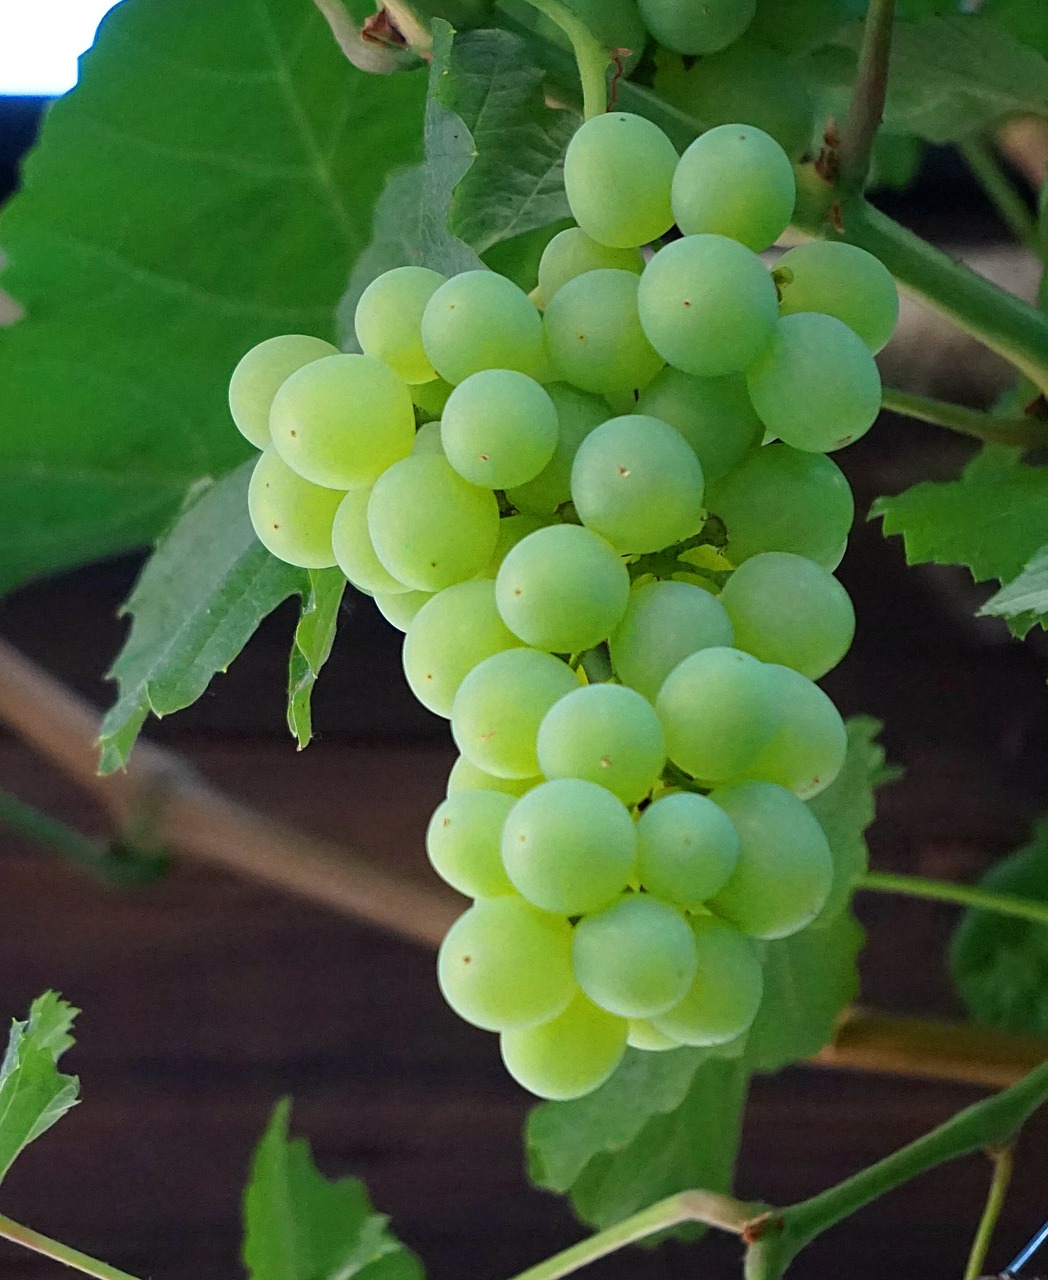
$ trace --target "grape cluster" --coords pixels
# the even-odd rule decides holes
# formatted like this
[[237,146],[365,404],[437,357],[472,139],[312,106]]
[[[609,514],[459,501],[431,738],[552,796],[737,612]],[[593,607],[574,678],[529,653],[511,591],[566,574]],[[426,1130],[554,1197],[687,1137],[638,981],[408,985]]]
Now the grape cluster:
[[[826,453],[862,435],[878,412],[881,387],[872,354],[889,338],[898,305],[893,281],[877,260],[845,244],[817,242],[789,250],[771,272],[759,256],[789,224],[795,195],[793,170],[777,143],[757,129],[736,124],[707,131],[681,157],[656,125],[614,112],[584,123],[566,151],[565,184],[577,225],[549,241],[532,298],[491,270],[445,277],[419,266],[392,269],[367,287],[356,310],[357,355],[305,336],[275,337],[249,352],[233,374],[229,401],[239,429],[263,451],[250,482],[250,513],[261,542],[292,565],[340,568],[405,635],[402,660],[409,685],[424,705],[448,719],[460,754],[427,832],[428,855],[439,876],[476,901],[449,931],[439,955],[439,983],[452,1008],[473,1025],[499,1032],[507,1069],[531,1091],[549,1098],[579,1097],[607,1079],[629,1044],[645,1050],[738,1044],[762,1002],[761,940],[785,938],[812,922],[825,904],[833,872],[826,836],[805,802],[835,779],[847,748],[842,718],[816,682],[844,656],[854,632],[853,606],[835,576],[854,513],[848,482]],[[643,254],[676,224],[682,236]]]

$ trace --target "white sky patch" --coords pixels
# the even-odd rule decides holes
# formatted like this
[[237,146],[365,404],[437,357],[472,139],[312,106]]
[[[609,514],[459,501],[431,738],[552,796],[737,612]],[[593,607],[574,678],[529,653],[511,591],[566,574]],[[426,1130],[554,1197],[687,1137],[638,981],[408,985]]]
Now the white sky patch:
[[77,78],[77,56],[92,43],[99,22],[116,0],[0,0],[0,96],[15,95],[55,96],[73,87]]

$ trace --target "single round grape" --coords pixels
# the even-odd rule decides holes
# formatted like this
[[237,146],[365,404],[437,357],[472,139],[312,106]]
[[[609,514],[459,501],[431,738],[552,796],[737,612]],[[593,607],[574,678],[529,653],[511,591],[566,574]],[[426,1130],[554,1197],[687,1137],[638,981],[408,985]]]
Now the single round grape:
[[536,1025],[552,1018],[565,1009],[577,993],[571,966],[572,929],[565,920],[541,911],[516,896],[503,896],[479,900],[452,925],[438,953],[438,983],[448,1004],[462,1019],[486,1030],[501,1031]]
[[465,791],[480,790],[498,791],[511,796],[519,797],[543,780],[539,776],[522,779],[508,779],[489,774],[478,768],[463,756],[458,756],[448,776],[445,794],[449,796]]
[[408,455],[414,442],[415,422],[410,394],[401,379],[385,364],[366,355],[338,354],[313,361],[289,377],[282,385],[273,400],[270,422],[274,445],[288,466],[313,483],[336,489],[370,485],[387,467]]
[[384,618],[399,631],[406,632],[410,623],[422,606],[433,597],[433,593],[409,590],[404,592],[391,593],[375,592],[373,597],[376,606]]
[[650,792],[665,766],[665,747],[662,726],[652,706],[636,691],[615,684],[601,683],[578,688],[554,704],[540,724],[536,749],[542,773],[548,778],[582,778],[605,787],[627,805],[633,805]]
[[442,378],[449,383],[458,384],[471,375],[485,369],[503,368],[541,379],[547,367],[540,313],[525,293],[511,281],[491,270],[474,270],[454,276],[436,290],[426,307],[422,321],[422,339],[426,355]]
[[714,483],[739,463],[743,457],[760,445],[765,430],[749,399],[744,377],[739,373],[713,378],[693,377],[676,368],[667,367],[642,391],[636,406],[637,412],[663,420],[680,432],[699,458],[707,486]]
[[581,521],[625,553],[642,553],[660,550],[694,535],[702,526],[705,515],[703,503],[704,479],[698,459],[680,433],[659,419],[635,413],[612,419],[589,434],[578,449],[571,476],[572,499]]
[[490,560],[484,572],[484,576],[494,578],[506,557],[515,546],[526,537],[542,528],[546,527],[547,521],[527,513],[519,513],[511,516],[503,516],[500,520],[498,539]]
[[497,573],[495,591],[499,612],[512,632],[530,646],[552,652],[574,654],[590,649],[608,637],[625,613],[630,587],[628,568],[613,547],[599,535],[578,525],[555,524],[531,533],[509,551]]
[[679,907],[693,909],[705,902],[721,889],[731,876],[739,856],[739,838],[725,812],[706,797],[692,792],[680,791],[659,797],[642,812],[637,824],[639,881],[647,891]]
[[643,117],[623,112],[608,112],[585,121],[571,138],[564,159],[564,182],[571,214],[585,233],[600,244],[618,248],[635,248],[662,236],[674,222],[669,196],[678,155],[671,141],[659,127]]
[[732,927],[710,918],[699,918],[692,922],[697,955],[697,969],[692,985],[680,1003],[652,1020],[657,1029],[685,1044],[696,1046],[713,1046],[728,1043],[747,1031],[756,1017],[763,994],[763,972],[761,963],[749,938]]
[[434,420],[422,424],[416,432],[412,450],[413,454],[438,454],[446,457],[442,437],[442,429],[440,420]]
[[796,180],[788,156],[771,136],[754,126],[728,123],[710,129],[694,141],[683,154],[673,180],[672,201],[675,220],[684,234],[715,233],[735,240],[759,253],[776,241],[792,219],[796,197]]
[[664,727],[669,759],[694,777],[714,782],[731,778],[745,770],[774,734],[779,721],[762,663],[735,648],[705,648],[684,659],[665,680],[656,699],[656,708]]
[[432,421],[440,418],[452,390],[452,385],[441,378],[437,378],[429,382],[410,386],[413,403],[417,406],[422,418]]
[[260,541],[278,559],[301,568],[325,568],[336,564],[332,543],[332,529],[337,509],[344,495],[340,492],[312,484],[287,467],[275,450],[269,448],[260,456],[253,469],[248,492],[248,506],[251,523]]
[[746,778],[771,781],[783,786],[803,800],[819,793],[833,782],[843,766],[847,752],[847,730],[838,710],[825,692],[805,676],[785,666],[769,664],[767,668],[771,692],[781,716],[780,724],[772,738],[746,771]]
[[556,234],[549,242],[541,257],[538,269],[538,289],[543,305],[547,305],[560,288],[570,280],[589,271],[605,268],[625,270],[639,275],[644,267],[644,257],[638,247],[620,249],[597,243],[579,227],[570,227]]
[[392,595],[408,592],[408,588],[387,571],[376,555],[368,528],[367,513],[371,490],[367,487],[346,492],[335,514],[331,537],[333,550],[339,567],[353,586],[370,594],[381,593]]
[[832,855],[823,829],[808,807],[792,793],[771,782],[747,782],[712,792],[712,799],[726,810],[740,836],[740,857],[733,875],[709,905],[712,910],[750,936],[768,940],[789,936],[812,922],[826,902],[833,878]]
[[557,443],[558,421],[556,406],[542,386],[531,377],[511,370],[488,368],[463,379],[450,396],[441,421],[441,439],[446,456],[457,472],[472,483],[490,489],[504,489],[533,480],[552,459]]
[[545,387],[558,414],[558,437],[553,457],[542,471],[527,483],[507,490],[507,498],[519,511],[542,517],[554,515],[558,507],[569,501],[571,468],[579,445],[591,431],[608,419],[609,415],[606,403],[591,395],[561,383],[555,383]]
[[665,247],[648,263],[640,281],[637,303],[642,328],[655,350],[674,367],[699,377],[718,377],[744,370],[768,344],[778,320],[778,302],[774,282],[761,260],[746,247],[722,235],[687,235]]
[[237,429],[254,445],[261,450],[269,448],[272,442],[270,427],[270,411],[274,396],[286,379],[305,365],[323,357],[339,354],[337,346],[313,336],[295,334],[272,337],[251,348],[240,360],[231,376],[228,395],[230,411]]
[[707,508],[724,522],[728,539],[726,554],[736,566],[764,551],[783,551],[801,555],[832,571],[840,563],[854,517],[854,501],[848,481],[835,462],[824,455],[806,452],[778,443],[759,448],[708,490]]
[[634,873],[636,836],[633,822],[626,807],[605,788],[583,779],[556,779],[542,783],[519,799],[507,818],[503,830],[502,854],[505,868],[514,886],[526,899],[545,910],[568,916],[600,910],[622,893]]
[[588,915],[576,926],[573,947],[573,964],[577,982],[587,996],[605,1010],[626,1018],[651,1018],[675,1006],[687,993],[695,976],[697,961],[694,935],[683,915],[672,907],[647,894],[629,894],[595,915]]
[[830,452],[860,439],[877,418],[881,405],[880,373],[868,348],[855,332],[836,317],[804,311],[781,318],[769,344],[746,372],[750,399],[769,432],[794,447],[815,452]]
[[423,313],[432,295],[447,279],[442,274],[424,267],[410,265],[395,268],[380,275],[365,289],[357,304],[354,321],[355,335],[362,351],[388,365],[408,384],[419,384],[434,380],[436,373],[422,346],[421,327]]
[[368,509],[368,526],[378,558],[394,577],[414,589],[434,592],[475,575],[483,569],[495,547],[499,529],[499,506],[493,492],[473,486],[459,476],[442,456],[432,455],[411,455],[386,470],[374,485]]
[[640,12],[650,33],[665,47],[680,53],[693,55],[714,53],[730,45],[742,35],[754,17],[756,0],[683,0],[638,0]]
[[645,1019],[631,1019],[628,1024],[627,1044],[631,1047],[639,1050],[661,1052],[681,1047],[679,1042],[657,1029],[652,1021]]
[[544,324],[550,360],[557,376],[591,393],[606,394],[629,391],[648,383],[663,366],[663,360],[653,349],[641,326],[637,308],[638,276],[631,272],[612,269],[598,269],[576,277],[561,288],[546,307]]
[[492,790],[463,790],[445,799],[434,812],[427,829],[426,841],[427,853],[431,864],[444,881],[463,894],[474,898],[494,897],[513,893],[513,888],[505,872],[501,856],[501,836],[505,819],[516,801],[512,795]]
[[460,752],[478,768],[503,778],[530,778],[539,773],[536,744],[539,725],[553,703],[579,686],[578,678],[566,663],[536,649],[510,649],[489,657],[472,670],[459,687],[452,708],[452,734]]
[[899,299],[894,279],[878,259],[863,249],[843,242],[815,241],[791,248],[777,263],[775,274],[781,296],[781,314],[786,315],[802,312],[827,314],[835,317],[854,331],[875,355],[886,345],[898,321]]
[[855,613],[847,591],[830,572],[811,561],[789,553],[771,552],[750,558],[734,572],[719,597],[733,623],[736,647],[766,662],[789,666],[814,681],[836,666],[850,647],[855,631]]
[[730,620],[719,600],[702,588],[685,582],[657,581],[633,586],[625,615],[609,642],[613,668],[621,681],[654,702],[665,679],[676,666],[691,654],[705,648],[732,646],[734,636]]
[[418,701],[436,714],[449,718],[455,694],[466,675],[484,659],[504,650],[520,646],[519,641],[504,624],[496,606],[494,582],[490,579],[477,579],[452,585],[435,594],[419,611],[406,632],[402,655],[403,665],[408,684]]
[[509,1074],[526,1089],[540,1098],[563,1101],[581,1097],[594,1091],[610,1077],[625,1054],[627,1023],[601,1009],[579,993],[563,1012],[549,1022],[528,1029],[504,1032],[500,1039],[502,1057]]

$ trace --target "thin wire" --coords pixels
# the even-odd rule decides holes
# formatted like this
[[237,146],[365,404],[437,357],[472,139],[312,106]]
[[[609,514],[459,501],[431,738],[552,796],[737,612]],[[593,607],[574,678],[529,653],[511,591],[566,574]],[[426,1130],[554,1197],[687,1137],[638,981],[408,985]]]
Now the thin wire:
[[1048,1240],[1048,1222],[1046,1222],[1038,1232],[1004,1271],[1002,1275],[1010,1277],[1016,1275],[1020,1270]]

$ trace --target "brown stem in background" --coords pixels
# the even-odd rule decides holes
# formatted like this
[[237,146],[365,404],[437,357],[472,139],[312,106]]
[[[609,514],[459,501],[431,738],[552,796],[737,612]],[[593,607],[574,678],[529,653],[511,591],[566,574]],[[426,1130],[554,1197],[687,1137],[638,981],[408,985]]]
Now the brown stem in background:
[[887,89],[895,0],[871,0],[865,20],[863,38],[852,96],[845,121],[841,128],[836,170],[837,186],[844,195],[861,194],[869,170],[874,140],[882,119]]

